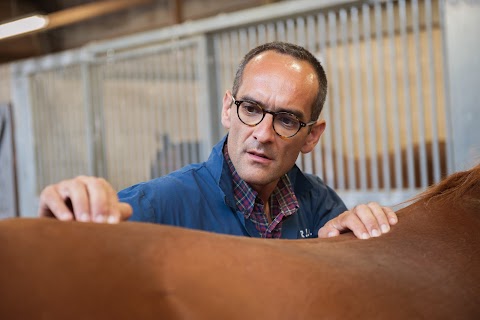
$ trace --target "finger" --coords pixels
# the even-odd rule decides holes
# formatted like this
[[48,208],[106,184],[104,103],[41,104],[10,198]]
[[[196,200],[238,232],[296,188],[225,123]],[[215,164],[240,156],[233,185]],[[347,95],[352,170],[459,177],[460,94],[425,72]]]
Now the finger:
[[394,210],[389,207],[382,207],[384,212],[385,212],[388,218],[390,225],[395,225],[398,221],[398,217]]
[[378,203],[374,202],[371,202],[366,205],[370,208],[370,209],[376,219],[382,233],[386,233],[390,230],[390,226],[387,214],[384,210]]
[[119,201],[118,206],[120,213],[120,220],[123,221],[129,219],[133,212],[133,210],[130,204],[122,202],[120,202]]
[[85,186],[80,179],[76,178],[75,179],[67,180],[63,181],[58,184],[58,189],[63,199],[70,199],[72,207],[73,214],[76,220],[86,222],[91,220],[90,216],[91,216],[90,210],[88,193]]
[[332,225],[327,223],[322,227],[319,229],[318,233],[318,237],[321,238],[326,238],[338,236],[340,233],[338,229],[337,229]]
[[104,185],[109,197],[110,201],[110,211],[107,220],[108,223],[118,223],[121,221],[128,219],[131,215],[133,210],[131,206],[127,203],[123,203],[119,202],[117,193],[109,183],[105,180],[101,178],[101,181]]
[[320,229],[318,234],[320,238],[324,238],[337,235],[343,231],[350,230],[354,233],[356,237],[362,239],[366,239],[370,238],[368,231],[362,222],[356,214],[352,211],[346,211],[342,213],[342,214],[326,223],[325,226]]
[[346,215],[340,220],[340,222],[344,229],[348,229],[352,231],[358,239],[369,239],[371,235],[370,234],[365,225],[357,214],[358,209],[356,208],[355,208],[351,211],[347,211],[348,214],[344,214]]
[[372,211],[372,209],[367,205],[362,204],[357,206],[353,209],[353,211],[363,225],[366,230],[368,230],[369,235],[373,237],[377,237],[381,235],[380,227],[376,218],[376,217]]
[[108,222],[108,218],[110,214],[111,210],[111,201],[109,193],[106,187],[101,178],[80,176],[79,179],[85,184],[89,199],[90,209],[92,221],[100,223]]
[[340,234],[340,231],[343,231],[343,229],[340,225],[338,221],[342,215],[343,215],[349,211],[346,211],[333,219],[328,221],[324,226],[319,229],[318,233],[318,237],[320,238],[324,238],[333,237]]
[[41,192],[40,197],[38,213],[38,217],[51,217],[53,216],[60,220],[66,221],[73,219],[73,215],[71,211],[66,204],[64,199],[59,193],[55,186],[52,185],[47,187]]

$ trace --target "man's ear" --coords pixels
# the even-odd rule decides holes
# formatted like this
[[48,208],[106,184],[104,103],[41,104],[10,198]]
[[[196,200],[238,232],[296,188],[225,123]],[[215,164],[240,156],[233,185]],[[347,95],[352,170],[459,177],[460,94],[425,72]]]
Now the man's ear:
[[230,129],[231,122],[231,118],[230,118],[233,102],[232,96],[230,91],[227,90],[223,98],[223,104],[222,109],[221,120],[222,124],[227,130]]
[[311,130],[307,137],[305,142],[301,149],[301,152],[305,154],[311,152],[314,148],[318,142],[326,127],[326,123],[325,120],[318,120],[313,126],[312,124]]

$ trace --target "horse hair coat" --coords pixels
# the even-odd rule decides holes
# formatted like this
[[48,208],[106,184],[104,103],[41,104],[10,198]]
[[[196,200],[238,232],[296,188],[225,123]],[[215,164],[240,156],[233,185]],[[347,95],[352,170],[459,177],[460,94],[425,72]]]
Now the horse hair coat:
[[73,222],[60,222],[50,218],[34,219],[19,218],[0,221],[0,319],[248,319],[265,317],[276,319],[478,319],[480,315],[480,165],[470,170],[454,174],[418,197],[415,202],[397,212],[400,220],[388,233],[378,238],[359,240],[350,233],[327,239],[287,240],[269,240],[230,236],[168,226],[130,222],[113,225]]

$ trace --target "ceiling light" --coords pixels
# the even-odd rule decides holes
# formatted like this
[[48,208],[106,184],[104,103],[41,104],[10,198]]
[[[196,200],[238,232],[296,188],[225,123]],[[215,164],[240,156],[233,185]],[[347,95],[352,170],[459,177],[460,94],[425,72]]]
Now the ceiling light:
[[15,20],[7,23],[0,24],[0,39],[3,39],[30,32],[44,28],[48,25],[48,17],[41,15],[34,15]]

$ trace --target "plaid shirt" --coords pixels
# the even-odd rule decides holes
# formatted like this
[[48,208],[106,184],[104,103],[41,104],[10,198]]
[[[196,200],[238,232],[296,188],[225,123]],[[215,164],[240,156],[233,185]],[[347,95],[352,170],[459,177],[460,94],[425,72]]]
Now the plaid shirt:
[[282,230],[282,223],[283,219],[297,212],[298,208],[298,202],[294,193],[289,179],[287,175],[282,176],[269,199],[272,221],[269,225],[264,209],[265,205],[262,200],[258,197],[258,193],[249,186],[237,173],[229,156],[227,148],[225,143],[223,150],[224,156],[227,162],[233,177],[233,192],[236,203],[237,209],[243,213],[245,218],[251,220],[262,238],[280,238]]

